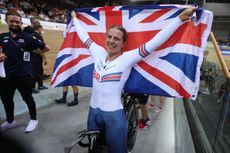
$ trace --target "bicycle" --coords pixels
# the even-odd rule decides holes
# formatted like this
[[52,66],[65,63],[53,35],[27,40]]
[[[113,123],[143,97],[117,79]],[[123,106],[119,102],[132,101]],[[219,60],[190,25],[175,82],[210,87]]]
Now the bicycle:
[[200,80],[204,80],[206,85],[210,92],[210,93],[214,93],[212,92],[215,91],[216,87],[215,82],[215,78],[217,75],[216,70],[216,66],[212,64],[213,65],[209,64],[211,65],[204,67],[201,68],[201,73]]
[[[94,131],[88,130],[84,130],[79,132],[78,131],[76,139],[71,143],[65,146],[65,153],[70,153],[73,147],[75,147],[76,144],[78,144],[82,147],[88,147],[88,153],[101,153],[105,151],[106,149],[106,145],[104,136],[103,131],[95,130]],[[138,128],[138,122],[139,118],[138,111],[137,102],[134,95],[132,94],[127,93],[123,93],[122,96],[122,100],[124,108],[124,109],[128,123],[127,143],[127,153],[131,152],[135,144]],[[85,138],[88,138],[88,142],[84,142],[82,141],[86,141]]]

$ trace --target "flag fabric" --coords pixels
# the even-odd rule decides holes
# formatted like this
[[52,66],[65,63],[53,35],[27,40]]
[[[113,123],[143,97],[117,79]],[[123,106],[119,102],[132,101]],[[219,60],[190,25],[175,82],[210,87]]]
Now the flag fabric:
[[[172,35],[168,40],[148,56],[134,66],[126,83],[124,89],[125,92],[143,93],[153,95],[158,95],[170,97],[182,97],[195,99],[199,88],[200,76],[200,67],[202,63],[204,50],[210,32],[213,16],[212,12],[201,9],[197,9],[196,13],[191,21],[183,23]],[[127,51],[137,48],[152,38],[182,12],[188,5],[145,5],[143,6],[116,6],[93,8],[77,9],[78,15],[78,19],[84,23],[84,28],[89,34],[91,39],[101,46],[105,47],[106,32],[111,25],[121,25],[128,31],[128,38],[126,46],[124,50]],[[92,80],[94,65],[91,55],[84,44],[82,43],[72,25],[72,21],[69,21],[65,34],[66,35],[57,57],[51,81],[51,87],[75,85],[90,87],[92,86]]]

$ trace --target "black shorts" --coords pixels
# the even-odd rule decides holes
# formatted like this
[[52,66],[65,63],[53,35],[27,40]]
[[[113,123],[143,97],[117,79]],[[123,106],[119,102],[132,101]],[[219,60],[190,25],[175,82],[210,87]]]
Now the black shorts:
[[144,105],[147,104],[149,95],[147,94],[134,94],[134,95],[138,100],[139,103]]

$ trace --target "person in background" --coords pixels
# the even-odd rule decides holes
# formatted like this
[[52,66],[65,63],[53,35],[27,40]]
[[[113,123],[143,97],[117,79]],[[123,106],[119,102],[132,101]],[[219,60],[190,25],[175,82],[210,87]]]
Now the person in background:
[[[38,83],[38,85],[37,89],[39,90],[48,89],[48,87],[45,87],[43,84],[43,71],[44,73],[43,66],[43,61],[45,66],[47,63],[47,61],[44,53],[36,53],[39,52],[39,49],[33,51],[32,59],[33,73],[33,92],[34,94],[36,90],[35,89],[36,83]],[[39,40],[43,42],[44,42],[42,35],[42,31],[43,31],[42,25],[38,24],[35,24],[33,27],[34,32],[31,34]]]
[[32,24],[28,26],[23,29],[23,31],[27,33],[32,34],[34,33],[34,26],[36,25],[40,25],[40,20],[36,18],[32,17],[34,18],[30,18],[30,23]]
[[32,96],[32,89],[31,85],[32,81],[32,76],[31,78],[32,72],[31,55],[34,49],[40,48],[39,49],[38,53],[46,52],[50,49],[45,43],[30,35],[22,31],[22,20],[20,15],[15,12],[10,11],[5,14],[6,16],[5,20],[9,28],[9,32],[4,33],[0,34],[0,46],[2,46],[2,52],[0,56],[0,60],[4,61],[4,66],[6,74],[6,77],[0,77],[0,96],[5,110],[6,116],[6,120],[1,125],[1,130],[4,130],[12,128],[16,126],[16,122],[14,119],[14,102],[13,100],[16,89],[17,89],[26,103],[29,110],[30,118],[24,133],[29,133],[35,130],[38,124],[36,109],[36,105],[34,100]]
[[140,105],[138,106],[140,106],[141,114],[141,118],[138,123],[138,129],[141,130],[148,128],[151,124],[151,123],[148,113],[148,109],[147,104],[149,96],[150,95],[144,94],[134,94],[135,98],[137,98]]
[[61,103],[65,104],[66,102],[68,107],[69,106],[73,106],[78,104],[78,86],[72,86],[74,96],[74,100],[70,102],[67,103],[67,102],[66,97],[67,99],[68,90],[68,86],[64,86],[63,89],[62,98],[54,100],[56,101],[55,102],[60,104]]
[[[33,80],[34,82],[32,87],[32,91],[35,95],[36,94],[40,92],[39,90],[48,89],[47,87],[43,86],[43,77],[44,73],[43,66],[43,60],[45,65],[47,64],[47,61],[44,53],[38,54],[35,52],[38,50],[35,50],[33,56],[32,56],[33,74]],[[23,29],[23,31],[34,36],[38,39],[42,41],[44,41],[43,37],[42,36],[42,30],[43,32],[42,26],[39,19],[32,17],[34,18],[30,18],[30,23],[32,24],[28,26]],[[38,83],[38,87],[36,90],[35,87],[36,81]]]
[[[154,109],[155,112],[161,112],[163,109],[164,104],[164,100],[165,100],[163,96],[153,96],[152,94],[151,99],[151,101],[149,105],[149,108]],[[159,97],[159,101],[160,101],[158,106],[157,102],[156,104],[156,97]]]

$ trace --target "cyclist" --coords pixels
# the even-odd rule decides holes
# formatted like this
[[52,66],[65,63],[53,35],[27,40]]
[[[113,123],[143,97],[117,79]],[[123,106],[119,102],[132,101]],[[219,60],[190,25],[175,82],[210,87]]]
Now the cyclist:
[[90,108],[88,118],[88,130],[101,130],[105,131],[105,136],[107,148],[108,153],[126,153],[127,124],[126,117],[124,112],[123,107],[121,100],[121,93],[123,89],[125,83],[128,78],[133,65],[144,58],[166,41],[181,24],[184,21],[188,20],[195,10],[195,8],[187,8],[170,24],[166,27],[160,32],[152,39],[145,44],[138,48],[128,52],[122,52],[126,42],[127,38],[127,34],[126,30],[122,27],[118,26],[113,26],[108,29],[106,36],[106,49],[98,45],[90,38],[88,34],[81,25],[82,23],[77,20],[76,13],[73,11],[71,14],[75,30],[76,30],[81,40],[86,46],[89,50],[94,60],[94,65],[93,83],[92,94],[90,102]]

